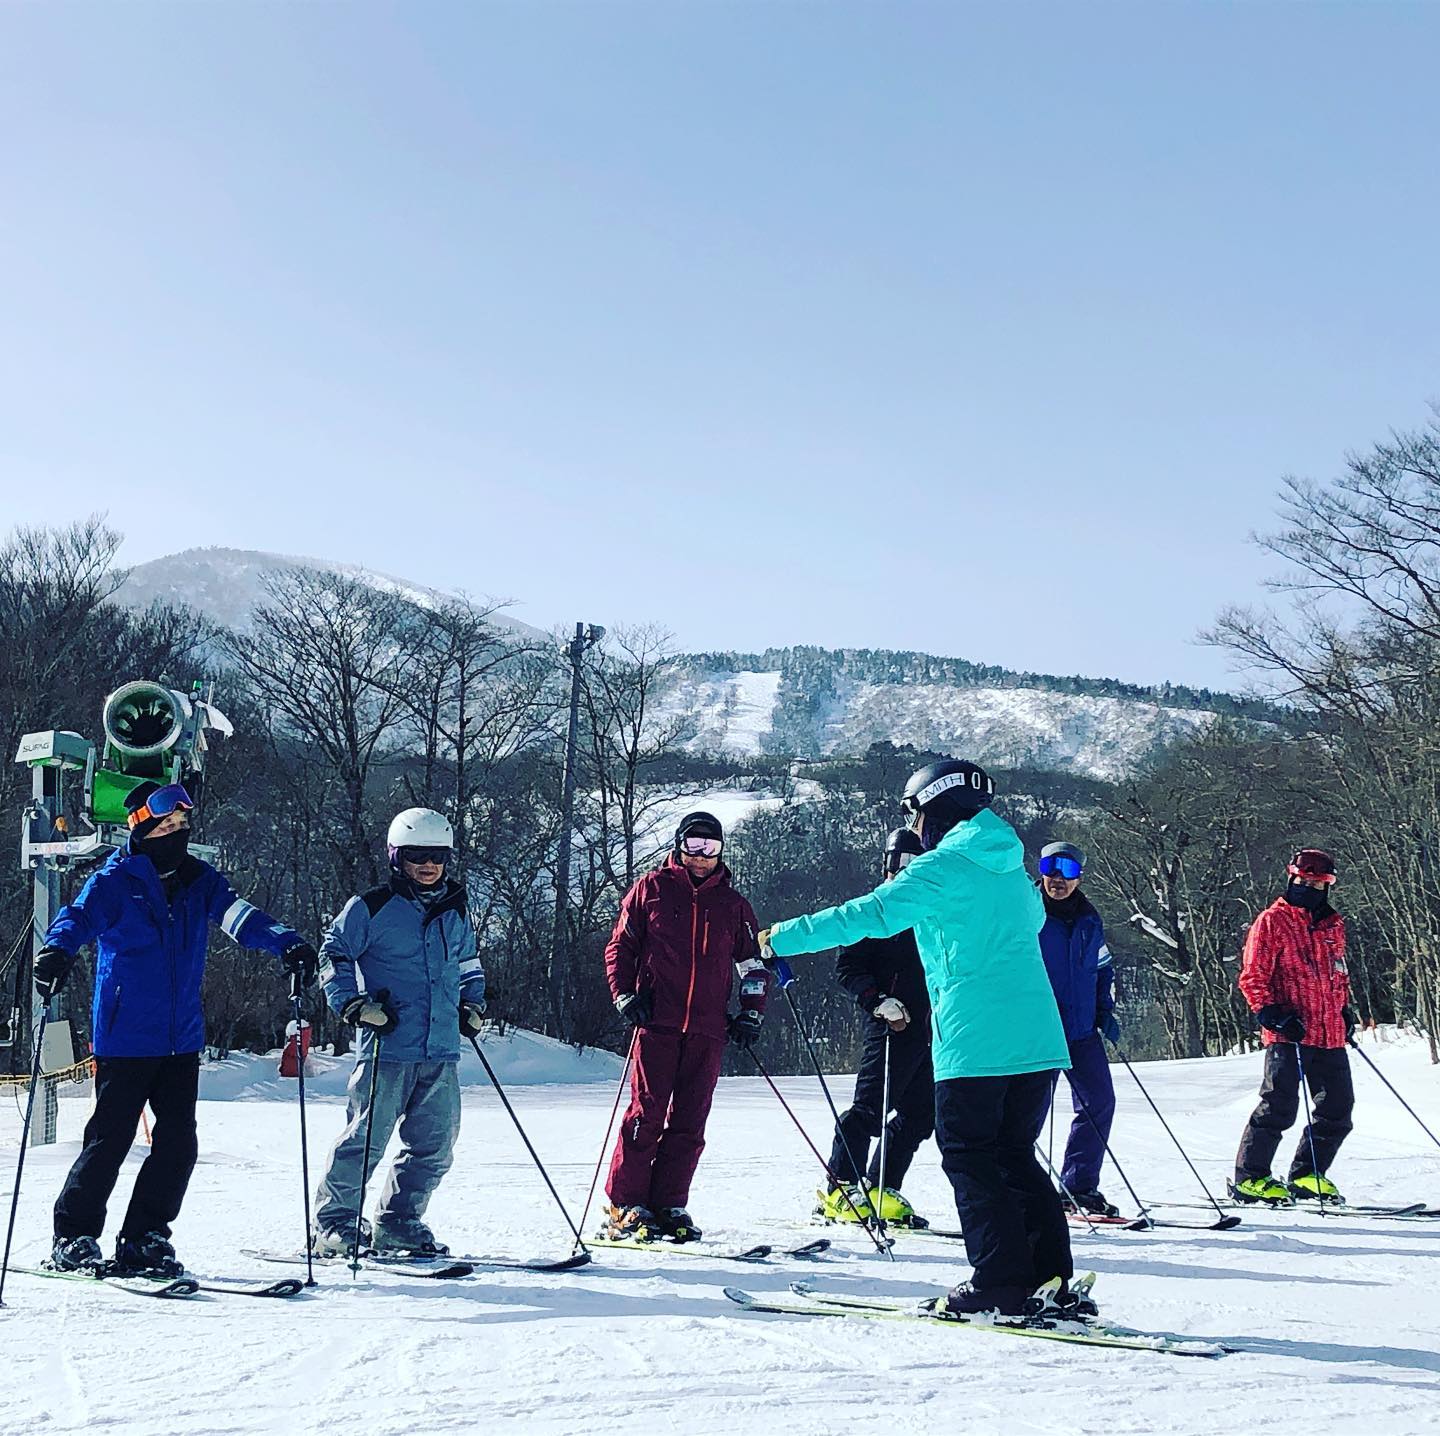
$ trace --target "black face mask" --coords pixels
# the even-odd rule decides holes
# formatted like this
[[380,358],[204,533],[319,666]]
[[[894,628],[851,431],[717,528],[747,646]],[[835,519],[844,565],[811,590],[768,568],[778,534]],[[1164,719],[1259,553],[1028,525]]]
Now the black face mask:
[[188,854],[189,829],[183,828],[161,836],[139,839],[134,846],[140,854],[150,858],[158,873],[162,875],[176,871]]
[[1328,894],[1324,888],[1315,888],[1297,880],[1292,880],[1287,887],[1285,898],[1288,903],[1311,912],[1318,911],[1328,905]]

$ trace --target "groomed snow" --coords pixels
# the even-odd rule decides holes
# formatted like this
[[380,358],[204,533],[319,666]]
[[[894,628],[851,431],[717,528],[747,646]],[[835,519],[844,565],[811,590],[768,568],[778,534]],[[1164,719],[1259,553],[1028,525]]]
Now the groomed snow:
[[[833,1260],[754,1267],[644,1253],[600,1252],[594,1266],[563,1276],[508,1273],[448,1284],[322,1275],[319,1293],[286,1305],[219,1298],[166,1305],[12,1275],[0,1324],[5,1357],[0,1428],[8,1436],[106,1431],[138,1436],[222,1436],[312,1428],[400,1436],[493,1429],[530,1433],[774,1433],[831,1436],[838,1431],[1076,1433],[1413,1433],[1440,1427],[1440,1225],[1258,1212],[1235,1232],[1076,1233],[1077,1264],[1097,1270],[1106,1314],[1140,1327],[1222,1338],[1246,1351],[1214,1362],[1043,1345],[937,1327],[744,1315],[722,1298],[725,1283],[778,1294],[797,1276],[900,1296],[934,1291],[966,1275],[961,1248],[930,1239],[905,1241],[892,1265],[840,1230]],[[208,1074],[200,1112],[201,1158],[175,1240],[193,1269],[276,1278],[288,1269],[246,1262],[240,1246],[293,1246],[301,1227],[294,1085],[269,1076],[274,1061],[237,1059]],[[817,1166],[767,1088],[755,1078],[723,1081],[691,1207],[714,1236],[739,1242],[804,1239]],[[569,1250],[562,1223],[494,1094],[468,1070],[458,1161],[430,1211],[435,1226],[457,1249],[518,1255]],[[613,1057],[588,1070],[565,1049],[521,1037],[495,1048],[515,1104],[568,1201],[577,1209],[590,1179],[618,1073]],[[1139,1070],[1214,1190],[1220,1190],[1258,1083],[1259,1055],[1142,1066]],[[1333,1172],[1352,1199],[1440,1200],[1440,1155],[1369,1071],[1356,1062],[1357,1128]],[[1147,1197],[1197,1198],[1193,1181],[1122,1068],[1114,1146]],[[74,1155],[87,1104],[81,1092],[61,1102],[61,1143],[30,1151],[16,1232],[20,1258],[36,1260],[47,1245],[50,1205]],[[1416,1043],[1368,1049],[1431,1125],[1440,1130],[1440,1077]],[[921,1209],[947,1223],[954,1214],[932,1144],[925,1146],[906,1187]],[[312,1162],[318,1167],[342,1120],[336,1074],[319,1079],[311,1116]],[[786,1078],[780,1085],[817,1138],[827,1131],[824,1103],[812,1079]],[[8,1097],[0,1114],[0,1194],[8,1194],[19,1121]],[[122,1177],[122,1199],[143,1152],[136,1149]],[[1107,1170],[1105,1189],[1120,1199],[1124,1185]]]

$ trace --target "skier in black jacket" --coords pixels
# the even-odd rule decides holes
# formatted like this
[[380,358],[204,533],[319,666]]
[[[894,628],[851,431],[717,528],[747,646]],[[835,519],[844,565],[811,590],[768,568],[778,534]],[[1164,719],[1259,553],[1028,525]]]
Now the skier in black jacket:
[[[821,1193],[820,1214],[831,1220],[854,1221],[874,1213],[867,1191],[878,1189],[881,1179],[879,1146],[870,1156],[870,1145],[885,1125],[885,1192],[880,1198],[880,1218],[888,1224],[925,1225],[898,1190],[919,1146],[933,1135],[935,1110],[929,997],[913,934],[908,930],[891,938],[866,939],[842,951],[837,963],[837,978],[866,1014],[863,1051],[851,1107],[840,1117],[828,1166],[840,1185]],[[919,838],[908,828],[897,828],[888,835],[883,862],[884,878],[891,879],[922,849]],[[883,1111],[887,1044],[890,1064],[889,1112]]]

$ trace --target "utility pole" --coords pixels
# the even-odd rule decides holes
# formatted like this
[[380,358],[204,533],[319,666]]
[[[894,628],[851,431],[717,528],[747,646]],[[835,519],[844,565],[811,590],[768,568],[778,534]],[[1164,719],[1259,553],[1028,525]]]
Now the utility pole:
[[560,830],[556,864],[556,899],[547,985],[550,1004],[553,1035],[560,1036],[561,1018],[559,984],[563,972],[566,943],[566,910],[569,898],[577,756],[578,725],[583,661],[586,652],[603,639],[606,630],[601,626],[576,622],[574,637],[561,646],[571,667],[571,696],[563,770]]

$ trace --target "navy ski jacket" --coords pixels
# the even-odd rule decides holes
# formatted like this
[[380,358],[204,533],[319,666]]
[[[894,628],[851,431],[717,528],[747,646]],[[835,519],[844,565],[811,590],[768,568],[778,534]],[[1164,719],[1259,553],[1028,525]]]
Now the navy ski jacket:
[[1067,902],[1073,914],[1057,915],[1052,903],[1046,902],[1047,917],[1039,935],[1041,950],[1069,1043],[1092,1035],[1114,1008],[1113,965],[1099,914],[1078,889]]
[[[351,898],[331,926],[320,948],[320,975],[328,1003],[337,1014],[357,993],[388,990],[399,1020],[395,1031],[382,1039],[381,1062],[458,1061],[460,1056],[459,1001],[484,1002],[486,983],[473,928],[467,915],[465,891],[460,883],[446,879],[444,891],[428,903],[415,896],[409,881],[394,875],[389,883]],[[365,1058],[373,1049],[373,1032],[361,1031],[360,1055]]]
[[74,901],[63,908],[46,933],[44,942],[74,955],[88,942],[96,945],[92,1030],[93,1053],[98,1057],[150,1057],[199,1052],[205,1045],[201,992],[211,922],[240,945],[278,955],[302,940],[294,931],[236,895],[225,875],[201,860],[187,855],[178,870],[175,889],[169,902],[152,859],[119,850],[91,875]]

